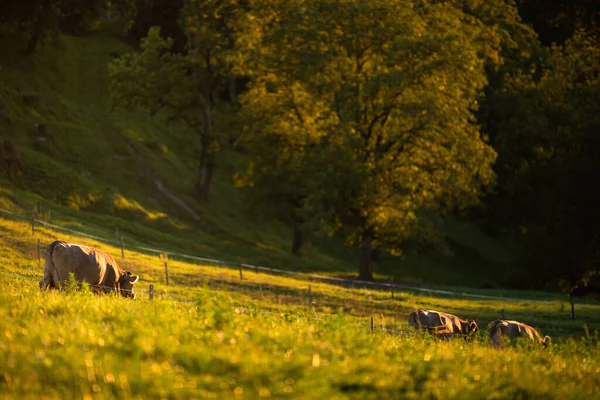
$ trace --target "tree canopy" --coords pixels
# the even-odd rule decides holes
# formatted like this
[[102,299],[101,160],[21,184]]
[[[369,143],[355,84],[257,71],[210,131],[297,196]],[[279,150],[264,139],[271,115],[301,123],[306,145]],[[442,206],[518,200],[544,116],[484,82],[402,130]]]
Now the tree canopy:
[[[413,225],[418,224],[416,213],[422,209],[451,209],[465,207],[476,203],[483,187],[493,182],[492,164],[496,154],[480,135],[474,116],[478,99],[486,83],[485,62],[497,56],[497,49],[482,39],[491,33],[481,24],[460,24],[464,14],[458,9],[445,4],[421,4],[404,1],[324,1],[272,3],[251,2],[252,11],[246,17],[246,32],[238,44],[242,56],[240,72],[250,77],[250,85],[240,101],[261,117],[261,132],[290,137],[287,142],[298,151],[313,151],[302,144],[308,137],[321,147],[322,157],[327,157],[329,147],[347,154],[330,161],[336,166],[332,173],[345,172],[348,176],[344,187],[327,186],[310,194],[322,204],[339,204],[338,210],[322,210],[333,215],[348,231],[349,243],[360,243],[363,253],[360,265],[361,277],[371,279],[371,255],[373,246],[395,250],[409,236]],[[330,201],[342,195],[343,200]]]

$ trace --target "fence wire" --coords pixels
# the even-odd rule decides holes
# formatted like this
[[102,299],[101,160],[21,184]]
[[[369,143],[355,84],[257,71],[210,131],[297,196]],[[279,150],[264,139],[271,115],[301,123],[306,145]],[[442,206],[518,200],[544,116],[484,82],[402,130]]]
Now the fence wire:
[[[507,297],[480,294],[437,289],[432,289],[409,285],[387,282],[376,282],[343,278],[272,268],[256,265],[193,255],[152,248],[145,246],[137,246],[133,245],[128,247],[129,250],[133,249],[161,254],[166,254],[170,256],[211,263],[217,265],[236,267],[251,270],[290,275],[304,278],[341,283],[348,285],[361,285],[379,288],[396,288],[432,294],[439,294],[447,296],[472,298],[490,300],[498,300],[510,302],[524,302],[550,304],[560,304],[560,301],[556,301]],[[96,240],[113,245],[115,244],[115,240],[111,240],[76,230],[64,227],[33,218],[29,218],[25,216],[0,208],[0,212],[14,217],[40,224],[44,226]],[[81,227],[85,225],[80,223]]]
[[[404,331],[396,330],[373,324],[373,319],[371,316],[371,324],[350,323],[346,323],[343,325],[361,327],[368,327],[372,332],[375,330],[380,330],[387,333],[403,336],[409,336],[411,333]],[[282,312],[275,312],[258,308],[250,308],[238,306],[230,306],[236,313],[243,314],[274,315],[282,315]],[[23,276],[19,274],[4,271],[0,271],[0,275],[14,279],[29,281],[36,281],[37,278]],[[173,297],[166,293],[161,293],[160,297],[166,300],[189,304],[195,302],[195,300],[187,298]],[[117,288],[108,286],[96,285],[87,283],[91,287],[109,289],[113,291],[117,291]],[[135,290],[136,294],[150,294],[150,290]],[[326,319],[315,317],[307,319],[315,321],[323,321]],[[331,314],[323,314],[329,317],[334,316]],[[122,290],[132,292],[132,290],[120,289]]]

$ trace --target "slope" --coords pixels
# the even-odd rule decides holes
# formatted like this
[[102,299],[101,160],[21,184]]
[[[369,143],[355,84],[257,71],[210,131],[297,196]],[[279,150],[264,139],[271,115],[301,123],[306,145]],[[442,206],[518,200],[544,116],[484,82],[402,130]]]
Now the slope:
[[[87,224],[105,237],[114,237],[115,228],[127,241],[176,250],[185,249],[188,253],[234,259],[238,256],[247,261],[287,269],[325,271],[350,274],[355,272],[356,250],[345,247],[339,239],[320,238],[308,243],[301,258],[289,256],[291,233],[284,225],[248,214],[243,196],[233,186],[231,177],[241,156],[230,151],[220,157],[210,205],[201,205],[194,201],[191,191],[196,167],[195,152],[197,145],[195,135],[174,123],[166,124],[160,116],[150,117],[143,112],[111,109],[108,88],[107,64],[115,57],[133,49],[108,30],[86,37],[61,36],[43,46],[32,56],[15,53],[10,43],[0,42],[0,127],[1,137],[14,143],[20,156],[20,172],[14,175],[7,167],[0,173],[1,205],[23,214],[38,213],[38,217],[76,227]],[[496,258],[499,253],[508,254],[500,244],[486,238],[471,225],[463,224],[463,229],[451,233],[451,245],[460,251],[453,257],[410,254],[404,259],[386,257],[375,270],[380,274],[395,276],[397,280],[409,280],[452,284],[479,285],[493,281],[499,266],[509,263]]]

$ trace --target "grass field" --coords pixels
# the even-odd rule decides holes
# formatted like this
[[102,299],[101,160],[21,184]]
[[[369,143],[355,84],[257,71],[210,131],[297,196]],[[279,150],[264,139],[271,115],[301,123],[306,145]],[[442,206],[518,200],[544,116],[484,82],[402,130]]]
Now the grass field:
[[[251,215],[242,192],[235,188],[231,178],[242,156],[229,149],[220,156],[210,204],[198,204],[190,191],[196,167],[193,137],[181,127],[140,112],[110,109],[107,66],[114,56],[133,49],[107,30],[85,37],[62,36],[38,49],[32,57],[10,51],[11,44],[0,41],[0,136],[18,145],[23,169],[16,179],[0,169],[0,208],[109,240],[103,242],[38,225],[33,235],[29,222],[0,213],[0,382],[0,396],[7,399],[40,398],[301,398],[305,399],[384,398],[593,398],[600,388],[600,355],[598,341],[600,304],[576,304],[577,319],[572,322],[567,298],[557,293],[517,291],[497,289],[514,267],[515,251],[507,241],[488,237],[471,223],[452,218],[446,222],[453,257],[407,252],[405,259],[384,255],[375,267],[376,277],[431,291],[396,288],[393,300],[389,289],[329,283],[304,276],[272,275],[244,268],[241,280],[235,260],[269,267],[350,278],[356,276],[357,251],[345,246],[340,238],[308,238],[302,257],[290,256],[291,231],[283,224]],[[43,247],[57,239],[95,246],[117,256],[123,267],[140,275],[137,301],[77,292],[39,291],[44,264],[38,262],[38,239]],[[476,320],[482,329],[501,315],[528,323],[554,338],[550,349],[522,347],[492,350],[482,332],[476,340],[443,342],[407,330],[407,314],[419,308],[438,309]],[[166,282],[164,262],[155,253],[138,251],[140,246],[232,261],[229,265],[192,264],[173,256],[168,260],[169,286]],[[127,245],[123,261],[116,240],[116,227]],[[466,297],[462,292],[476,295],[510,297],[521,301]],[[40,122],[47,127],[46,137],[32,127]],[[156,288],[155,299],[147,298],[150,283]]]
[[[33,237],[28,223],[0,218],[0,305],[0,393],[7,398],[319,398],[591,398],[600,386],[600,349],[596,330],[600,323],[600,305],[577,305],[578,319],[571,322],[568,306],[559,302],[527,302],[455,299],[398,291],[393,300],[387,291],[357,289],[245,271],[241,282],[238,270],[169,260],[169,286],[165,284],[163,263],[158,257],[128,251],[122,266],[142,276],[137,287],[138,301],[80,293],[41,292],[37,286],[43,271],[37,260],[37,237],[45,245],[57,238],[99,247],[119,256],[120,248],[38,227]],[[482,333],[473,343],[458,339],[446,343],[407,330],[407,313],[418,308],[430,308],[453,312],[465,318],[473,318],[483,327],[503,310],[508,318],[524,321],[553,336],[554,343],[550,349],[522,347],[492,350]],[[148,300],[148,284],[156,285],[155,300]],[[313,306],[309,309],[307,287],[311,284]],[[373,316],[376,329],[372,333],[369,324]],[[584,322],[591,332],[585,336]]]

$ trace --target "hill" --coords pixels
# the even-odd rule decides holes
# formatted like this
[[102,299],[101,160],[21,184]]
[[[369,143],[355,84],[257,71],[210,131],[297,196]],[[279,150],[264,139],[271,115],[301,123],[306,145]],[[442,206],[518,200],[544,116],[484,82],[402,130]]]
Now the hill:
[[[228,150],[218,161],[211,202],[205,205],[196,202],[191,193],[196,168],[194,136],[176,123],[166,123],[160,116],[150,117],[145,113],[111,109],[108,88],[107,65],[115,56],[134,50],[109,29],[87,37],[60,36],[29,56],[12,52],[10,43],[1,43],[3,65],[0,71],[0,136],[13,142],[20,157],[20,173],[14,174],[6,167],[0,175],[0,206],[26,216],[40,209],[38,217],[73,227],[86,228],[106,238],[114,237],[116,228],[127,243],[137,243],[210,257],[237,259],[285,269],[325,272],[346,275],[355,274],[358,257],[356,250],[347,247],[337,238],[314,238],[308,242],[300,259],[289,254],[292,233],[283,224],[252,215],[241,192],[232,184],[232,176],[243,156]],[[510,271],[515,252],[502,240],[489,238],[470,223],[449,217],[447,224],[451,256],[407,250],[404,259],[383,255],[374,271],[380,277],[393,277],[397,280],[472,286],[498,286]]]

